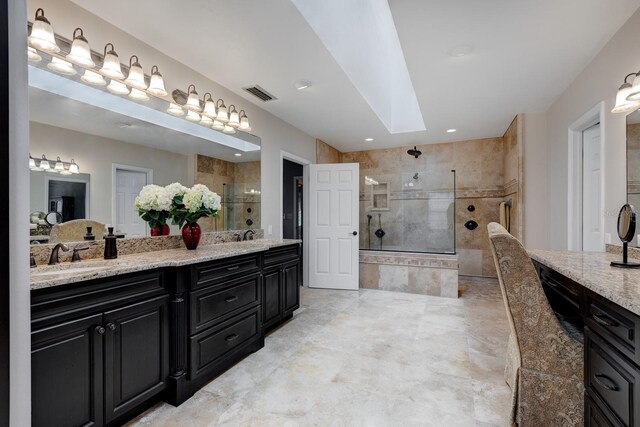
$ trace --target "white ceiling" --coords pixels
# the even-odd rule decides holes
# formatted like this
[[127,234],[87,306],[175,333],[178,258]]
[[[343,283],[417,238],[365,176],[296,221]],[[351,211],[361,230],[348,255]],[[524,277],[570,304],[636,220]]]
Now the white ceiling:
[[[98,2],[89,0],[72,0],[81,6],[308,133],[345,151],[501,136],[516,113],[545,111],[640,5],[640,0],[482,0],[388,0],[427,131],[391,135],[386,128],[290,0],[207,0],[157,1],[151,0]],[[279,99],[263,104],[240,88],[257,83]],[[453,57],[448,53],[459,46],[471,46],[474,51],[463,57]],[[312,80],[314,86],[298,92],[293,84],[300,79]],[[385,56],[377,59],[380,67],[385,67]],[[457,133],[445,133],[450,128],[458,129]],[[364,143],[366,137],[374,138],[374,142]]]

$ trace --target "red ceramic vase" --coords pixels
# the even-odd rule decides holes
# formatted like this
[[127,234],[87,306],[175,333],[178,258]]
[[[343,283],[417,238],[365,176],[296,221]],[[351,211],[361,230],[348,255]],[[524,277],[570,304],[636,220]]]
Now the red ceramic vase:
[[170,228],[168,224],[163,224],[165,225],[157,225],[151,228],[150,232],[152,237],[153,236],[166,236],[170,234]]
[[189,222],[184,225],[182,229],[182,234],[183,240],[187,249],[192,250],[196,249],[200,240],[202,232],[200,227],[198,223],[194,222]]

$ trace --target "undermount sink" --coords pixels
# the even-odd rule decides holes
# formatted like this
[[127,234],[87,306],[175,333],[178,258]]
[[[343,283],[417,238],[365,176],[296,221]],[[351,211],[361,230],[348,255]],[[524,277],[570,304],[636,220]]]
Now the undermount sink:
[[29,275],[33,278],[38,278],[48,276],[63,276],[79,274],[83,274],[107,269],[109,267],[103,266],[84,267],[78,266],[70,266],[66,268],[59,268],[54,270],[40,271],[34,271]]

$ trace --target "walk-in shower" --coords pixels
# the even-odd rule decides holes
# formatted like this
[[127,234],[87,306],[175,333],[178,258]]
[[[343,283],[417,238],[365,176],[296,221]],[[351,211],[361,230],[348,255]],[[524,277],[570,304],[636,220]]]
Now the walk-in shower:
[[[403,172],[378,173],[365,176],[360,196],[360,248],[373,250],[411,252],[439,253],[450,254],[455,253],[455,171],[441,172],[431,172],[427,170],[409,169],[410,165],[405,165]],[[422,153],[416,147],[407,152],[417,159]]]

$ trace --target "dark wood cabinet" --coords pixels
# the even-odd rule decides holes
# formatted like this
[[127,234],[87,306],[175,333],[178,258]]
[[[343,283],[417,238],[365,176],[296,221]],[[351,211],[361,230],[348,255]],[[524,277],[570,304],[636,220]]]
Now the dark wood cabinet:
[[103,414],[103,333],[102,329],[103,319],[102,313],[49,326],[32,332],[32,425],[52,427],[81,426],[94,426],[102,424]]
[[273,329],[292,317],[293,312],[299,308],[300,282],[300,245],[291,245],[270,250],[265,253],[262,287],[263,293],[263,327],[266,332]]
[[299,261],[293,261],[283,266],[283,276],[284,310],[285,316],[291,313],[299,307],[300,286],[299,277]]
[[281,270],[278,268],[272,268],[263,272],[262,283],[263,302],[262,309],[263,328],[267,329],[280,321],[283,315],[282,298],[282,289]]
[[[168,309],[169,295],[158,285],[162,283],[163,274],[146,274],[141,276],[135,275],[125,279],[99,280],[70,292],[65,286],[32,295],[32,301],[37,303],[32,325],[39,325],[32,332],[32,417],[34,426],[99,426],[116,421],[140,405],[160,394],[165,389],[169,370],[169,316]],[[111,288],[117,294],[118,287],[129,289],[119,301],[100,291]],[[127,281],[142,285],[137,291],[125,285]],[[62,309],[61,300],[68,300],[68,311]],[[150,298],[146,295],[151,287],[157,296]]]
[[169,299],[167,295],[123,307],[104,313],[105,330],[105,398],[105,421],[109,422],[124,414],[165,389],[169,368],[169,346],[168,303]]

